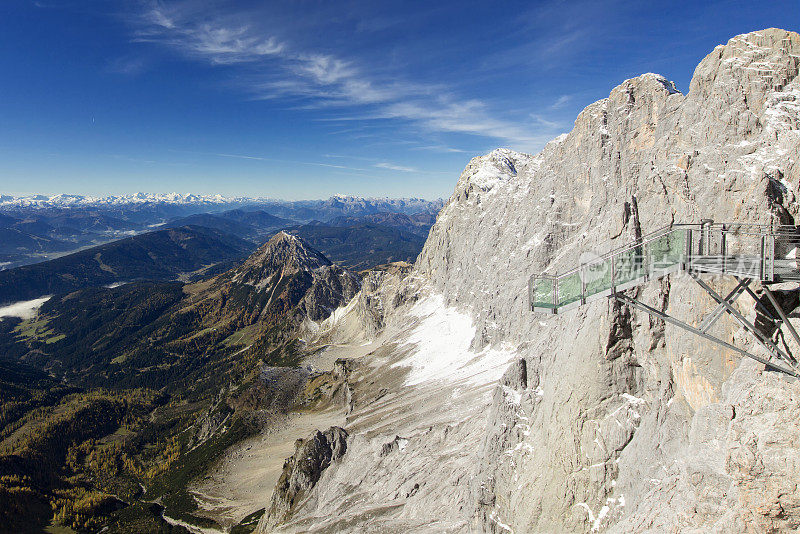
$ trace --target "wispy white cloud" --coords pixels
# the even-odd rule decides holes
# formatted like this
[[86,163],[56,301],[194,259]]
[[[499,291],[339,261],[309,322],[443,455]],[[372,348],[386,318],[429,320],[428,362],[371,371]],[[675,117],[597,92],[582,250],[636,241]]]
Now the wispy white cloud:
[[145,12],[135,38],[137,41],[162,43],[172,47],[187,55],[205,59],[214,64],[230,64],[252,62],[280,55],[286,47],[273,36],[264,36],[254,33],[248,25],[228,26],[203,20],[195,20],[177,6],[169,9],[161,5],[155,5]]
[[546,128],[551,129],[556,129],[561,127],[561,124],[557,122],[548,120],[544,118],[538,114],[531,114],[530,116],[534,123],[535,124],[540,125]]
[[427,146],[422,146],[412,147],[411,150],[417,150],[437,152],[448,153],[465,153],[469,152],[466,150],[440,145],[429,145]]
[[493,117],[484,103],[475,99],[460,101],[442,95],[438,102],[396,102],[388,104],[380,111],[381,117],[412,120],[433,131],[472,134],[500,139],[523,148],[542,145],[553,137],[550,133],[543,134],[524,125]]
[[348,155],[334,154],[325,154],[322,156],[326,158],[347,159],[356,160],[360,161],[373,162],[377,160],[375,158],[360,156]]
[[153,160],[134,157],[129,156],[120,154],[109,154],[105,156],[107,156],[119,160],[123,160],[135,163],[156,164],[161,162]]
[[565,94],[560,96],[549,108],[553,110],[559,109],[563,107],[572,100],[572,95]]
[[341,165],[330,164],[314,162],[304,162],[304,164],[317,166],[330,168],[341,169],[353,170],[358,171],[367,171],[367,169],[353,167]]
[[358,171],[366,171],[367,169],[353,167],[347,166],[317,162],[290,160],[259,156],[223,153],[203,153],[204,155],[208,155],[227,158],[241,159],[259,161],[286,163],[298,165],[305,165],[322,167]]
[[330,85],[340,83],[344,83],[356,77],[358,73],[351,63],[328,55],[320,54],[311,54],[309,55],[302,55],[297,57],[297,70],[300,75],[308,78],[322,85]]
[[172,4],[169,9],[158,3],[152,5],[139,19],[136,40],[163,44],[186,56],[219,65],[253,64],[259,67],[237,77],[254,99],[295,99],[302,108],[348,108],[347,116],[335,117],[335,120],[398,120],[422,130],[475,135],[497,139],[520,149],[538,148],[559,132],[551,132],[558,125],[544,121],[531,123],[503,117],[481,100],[460,98],[455,92],[439,84],[416,83],[368,71],[354,60],[316,51],[295,50],[290,44],[260,27],[255,27],[231,16],[213,17],[196,4]]
[[236,154],[218,153],[213,154],[213,155],[221,157],[239,159],[253,160],[262,161],[268,161],[271,159],[269,158],[262,157],[243,155]]
[[403,166],[387,162],[379,162],[373,166],[377,168],[390,170],[394,171],[412,173],[419,172],[419,170],[413,167]]

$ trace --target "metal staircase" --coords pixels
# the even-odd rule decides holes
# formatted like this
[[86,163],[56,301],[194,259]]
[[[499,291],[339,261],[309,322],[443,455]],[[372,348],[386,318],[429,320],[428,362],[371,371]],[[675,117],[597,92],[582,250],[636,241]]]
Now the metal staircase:
[[[732,304],[745,292],[754,299],[760,313],[779,328],[783,323],[799,347],[800,337],[790,322],[769,285],[789,281],[800,281],[800,269],[796,255],[800,242],[800,227],[745,224],[720,224],[705,220],[698,224],[679,224],[662,228],[628,244],[583,262],[572,270],[557,275],[541,274],[532,276],[529,281],[529,299],[532,312],[561,313],[600,298],[613,298],[720,345],[761,362],[775,369],[800,378],[800,366],[794,356],[775,342],[740,313]],[[717,302],[717,306],[697,325],[691,325],[626,295],[623,291],[662,277],[672,273],[686,273]],[[733,317],[768,354],[766,359],[709,334],[709,330],[721,316],[727,313]],[[720,295],[700,278],[705,274],[734,277],[738,284],[725,296]],[[750,286],[758,281],[767,299],[763,302]]]

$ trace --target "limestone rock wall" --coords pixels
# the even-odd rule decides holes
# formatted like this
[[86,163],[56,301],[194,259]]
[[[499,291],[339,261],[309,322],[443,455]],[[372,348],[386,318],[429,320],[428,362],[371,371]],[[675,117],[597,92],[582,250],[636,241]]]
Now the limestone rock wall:
[[[732,532],[795,528],[800,520],[796,506],[799,493],[789,480],[799,474],[792,447],[799,424],[759,426],[769,420],[784,420],[797,410],[798,384],[749,364],[739,373],[740,358],[681,330],[606,299],[558,316],[537,316],[527,311],[526,279],[531,273],[563,271],[577,264],[579,252],[618,245],[664,225],[710,218],[720,221],[794,223],[798,213],[800,81],[797,77],[800,35],[773,29],[735,37],[709,54],[697,68],[687,96],[659,75],[648,74],[626,81],[578,115],[573,131],[551,142],[535,157],[500,149],[472,161],[461,176],[450,202],[442,209],[415,270],[454,306],[468,310],[476,319],[475,349],[509,340],[519,347],[529,379],[499,386],[489,419],[476,486],[474,525],[487,531],[546,532],[616,528],[621,531],[715,530]],[[635,297],[694,323],[714,305],[692,281],[673,276],[632,291]],[[737,328],[726,322],[714,332],[726,339],[747,343]],[[742,310],[752,313],[753,301],[742,301]],[[731,281],[714,281],[722,291]],[[791,461],[772,463],[779,455]]]
[[[348,453],[311,491],[313,505],[297,510],[288,531],[477,532],[584,532],[603,530],[626,532],[758,532],[791,530],[799,526],[799,384],[614,301],[602,300],[557,316],[530,313],[526,285],[531,273],[563,271],[575,265],[581,252],[616,246],[664,225],[710,218],[729,222],[795,223],[800,176],[800,35],[782,30],[770,29],[738,36],[713,50],[697,67],[687,95],[661,76],[649,73],[624,82],[578,115],[574,128],[533,156],[500,149],[469,162],[437,220],[411,274],[385,293],[372,287],[371,294],[396,299],[390,310],[367,314],[382,344],[350,380],[353,410],[348,419]],[[693,323],[713,306],[692,280],[671,276],[630,291],[632,296]],[[435,367],[437,355],[451,357],[454,350],[463,351],[463,362],[493,356],[506,374],[487,390],[468,375],[442,372],[420,385],[404,379],[405,363]],[[719,321],[713,333],[741,345],[749,342],[731,322]],[[443,300],[440,316],[416,304],[431,294]],[[753,314],[753,302],[743,298],[738,304],[744,313]],[[713,286],[723,292],[732,282],[715,279]],[[467,349],[457,343],[465,334],[472,338]]]

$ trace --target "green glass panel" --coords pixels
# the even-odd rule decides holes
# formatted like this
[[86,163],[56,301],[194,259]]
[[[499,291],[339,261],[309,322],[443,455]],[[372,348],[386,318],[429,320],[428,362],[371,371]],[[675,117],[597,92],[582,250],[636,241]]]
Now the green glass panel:
[[553,294],[554,284],[552,279],[534,279],[534,307],[550,308],[554,308],[554,303]]
[[559,278],[558,286],[559,306],[562,306],[577,301],[581,299],[581,286],[582,288],[580,273],[577,271],[562,278]]
[[611,260],[604,261],[591,264],[584,266],[584,279],[586,286],[587,297],[612,288],[611,269]]
[[637,279],[645,275],[646,271],[645,259],[642,255],[643,251],[643,247],[636,247],[636,248],[624,251],[614,257],[615,278],[613,283],[618,286]]
[[652,241],[647,244],[647,256],[651,266],[654,271],[663,270],[667,269],[681,262],[685,251],[686,241],[686,232],[678,230],[671,232]]

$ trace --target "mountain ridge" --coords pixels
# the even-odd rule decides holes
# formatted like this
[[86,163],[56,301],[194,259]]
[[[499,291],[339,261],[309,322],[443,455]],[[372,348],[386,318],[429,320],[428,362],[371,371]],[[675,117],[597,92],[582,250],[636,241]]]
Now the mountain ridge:
[[326,256],[342,266],[355,270],[363,270],[370,269],[378,265],[398,261],[413,261],[419,253],[424,243],[424,237],[416,232],[410,232],[400,227],[364,222],[349,226],[332,226],[322,223],[317,223],[288,227],[286,231],[303,239],[324,252]]
[[424,206],[432,204],[441,203],[442,199],[429,200],[413,197],[394,198],[390,197],[364,197],[349,195],[335,195],[326,199],[290,201],[267,197],[227,196],[219,194],[208,195],[189,193],[137,193],[125,195],[91,196],[64,194],[50,195],[29,195],[17,196],[0,194],[0,210],[20,207],[37,208],[76,207],[93,207],[147,204],[199,205],[262,204],[266,205],[275,204],[280,205],[326,203],[330,205],[381,204],[400,206]]
[[129,282],[135,280],[168,280],[224,262],[238,259],[251,250],[252,246],[249,242],[213,229],[194,226],[187,226],[151,232],[93,247],[52,260],[0,271],[0,304],[37,298],[46,295],[68,292],[87,287]]

